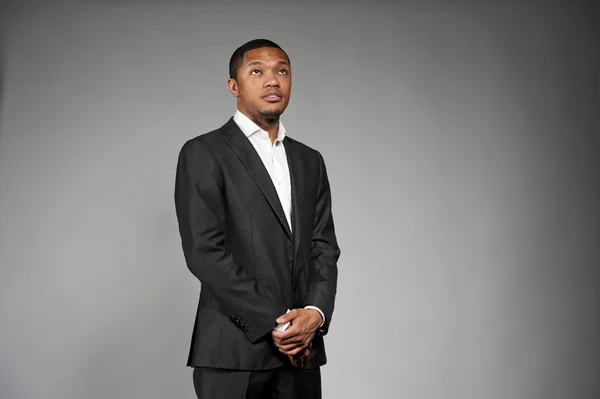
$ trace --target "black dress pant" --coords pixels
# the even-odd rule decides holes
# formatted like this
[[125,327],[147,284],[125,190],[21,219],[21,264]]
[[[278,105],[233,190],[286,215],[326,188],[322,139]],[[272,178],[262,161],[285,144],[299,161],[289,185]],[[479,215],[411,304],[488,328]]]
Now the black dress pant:
[[277,369],[260,371],[241,371],[199,367],[194,369],[193,378],[196,394],[199,399],[321,399],[321,377],[319,368],[311,369],[294,368],[290,366],[285,366]]

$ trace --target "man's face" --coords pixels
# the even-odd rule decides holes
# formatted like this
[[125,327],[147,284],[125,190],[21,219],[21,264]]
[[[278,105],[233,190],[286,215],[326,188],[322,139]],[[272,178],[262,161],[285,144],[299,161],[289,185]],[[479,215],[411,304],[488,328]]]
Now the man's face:
[[237,79],[229,79],[228,84],[230,91],[237,99],[239,110],[254,120],[277,118],[282,114],[289,102],[291,87],[291,71],[288,59],[285,53],[281,49],[265,47],[252,50],[245,53],[242,65],[238,70]]

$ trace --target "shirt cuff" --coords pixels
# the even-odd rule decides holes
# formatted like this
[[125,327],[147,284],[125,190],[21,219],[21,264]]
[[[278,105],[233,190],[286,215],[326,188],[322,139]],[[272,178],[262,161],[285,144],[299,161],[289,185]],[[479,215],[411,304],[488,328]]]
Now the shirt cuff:
[[322,322],[320,326],[317,328],[321,328],[325,323],[325,317],[324,313],[317,307],[308,305],[310,306],[308,306],[303,307],[306,309],[312,309],[316,310],[321,314],[322,318]]

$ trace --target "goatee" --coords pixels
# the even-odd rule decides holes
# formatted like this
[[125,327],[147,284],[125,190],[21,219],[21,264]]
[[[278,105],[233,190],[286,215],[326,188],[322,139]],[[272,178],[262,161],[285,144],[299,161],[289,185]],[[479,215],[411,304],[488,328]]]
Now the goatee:
[[267,119],[274,119],[279,117],[283,112],[284,111],[278,110],[272,110],[258,109],[258,113],[262,116]]

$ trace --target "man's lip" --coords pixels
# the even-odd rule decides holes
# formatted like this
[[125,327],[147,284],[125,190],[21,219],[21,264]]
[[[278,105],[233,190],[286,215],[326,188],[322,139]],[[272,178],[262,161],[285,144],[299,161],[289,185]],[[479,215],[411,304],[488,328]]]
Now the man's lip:
[[268,92],[263,95],[262,98],[269,99],[282,99],[283,97],[283,95],[281,93],[277,92]]

